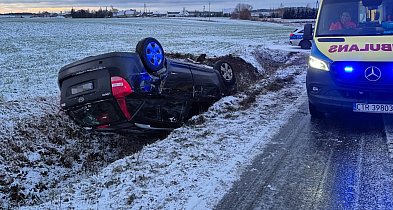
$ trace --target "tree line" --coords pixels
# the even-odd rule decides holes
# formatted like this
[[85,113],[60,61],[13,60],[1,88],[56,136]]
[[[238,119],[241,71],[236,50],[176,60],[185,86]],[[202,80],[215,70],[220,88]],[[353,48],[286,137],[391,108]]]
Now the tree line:
[[[272,18],[293,19],[315,19],[317,14],[317,10],[316,8],[304,7],[284,7],[276,9],[264,10],[265,14],[260,13],[258,18],[268,17]],[[234,11],[232,12],[231,17],[233,19],[239,19],[248,20],[252,19],[252,14],[250,13],[254,12],[258,12],[258,10],[256,11],[252,11],[253,7],[250,4],[238,3]],[[265,13],[267,12],[268,14]]]
[[71,11],[71,17],[74,18],[108,18],[113,17],[113,12],[107,10],[103,10],[101,9],[97,11],[91,11],[91,12],[88,10],[83,10],[83,9],[75,11],[73,8]]
[[295,8],[291,7],[289,8],[284,8],[284,10],[282,16],[283,19],[312,19],[316,18],[317,12],[318,11],[314,8],[302,7],[297,7]]

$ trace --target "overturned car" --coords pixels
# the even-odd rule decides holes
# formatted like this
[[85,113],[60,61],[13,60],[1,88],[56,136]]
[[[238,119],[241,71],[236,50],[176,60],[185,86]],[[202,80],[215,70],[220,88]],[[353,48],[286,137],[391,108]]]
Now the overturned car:
[[180,126],[183,122],[218,100],[222,97],[233,93],[236,89],[236,81],[233,69],[227,61],[218,61],[213,68],[205,66],[177,61],[166,58],[161,44],[155,38],[146,38],[138,42],[135,53],[127,52],[114,52],[86,58],[65,66],[59,70],[58,81],[61,94],[61,107],[72,119],[85,128],[100,131],[122,132],[126,131],[135,132],[160,131],[171,130]]

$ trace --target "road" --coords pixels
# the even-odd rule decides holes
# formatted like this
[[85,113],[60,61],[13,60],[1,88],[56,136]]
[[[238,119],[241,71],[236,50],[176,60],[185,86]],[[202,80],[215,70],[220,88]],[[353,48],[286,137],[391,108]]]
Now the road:
[[372,114],[329,114],[326,119],[318,120],[312,119],[308,113],[306,103],[301,108],[288,122],[274,139],[243,173],[240,180],[235,183],[230,192],[226,194],[216,207],[216,209],[313,209],[393,209],[393,161],[389,154],[389,144],[393,142],[393,119],[388,116]]

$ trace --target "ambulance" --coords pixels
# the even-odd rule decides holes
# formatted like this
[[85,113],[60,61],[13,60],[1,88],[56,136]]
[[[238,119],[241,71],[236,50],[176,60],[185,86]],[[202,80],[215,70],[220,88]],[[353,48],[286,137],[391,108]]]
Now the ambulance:
[[305,25],[304,38],[313,41],[307,74],[306,84],[309,103],[309,110],[312,117],[320,118],[325,116],[325,113],[340,111],[375,113],[393,113],[393,0],[321,0],[314,33],[310,24]]

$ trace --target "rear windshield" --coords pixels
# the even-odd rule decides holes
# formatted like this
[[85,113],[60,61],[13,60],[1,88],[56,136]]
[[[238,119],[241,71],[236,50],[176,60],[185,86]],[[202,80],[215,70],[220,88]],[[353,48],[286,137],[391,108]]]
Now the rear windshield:
[[116,109],[115,108],[111,102],[102,102],[90,105],[89,105],[70,111],[70,116],[77,122],[81,125],[85,127],[94,127],[102,125],[106,125],[120,120],[121,119],[117,113]]
[[362,0],[349,0],[345,1],[339,0],[324,0],[321,8],[316,37],[333,36],[368,36],[389,35],[393,35],[393,0],[382,0],[380,4],[364,6]]

